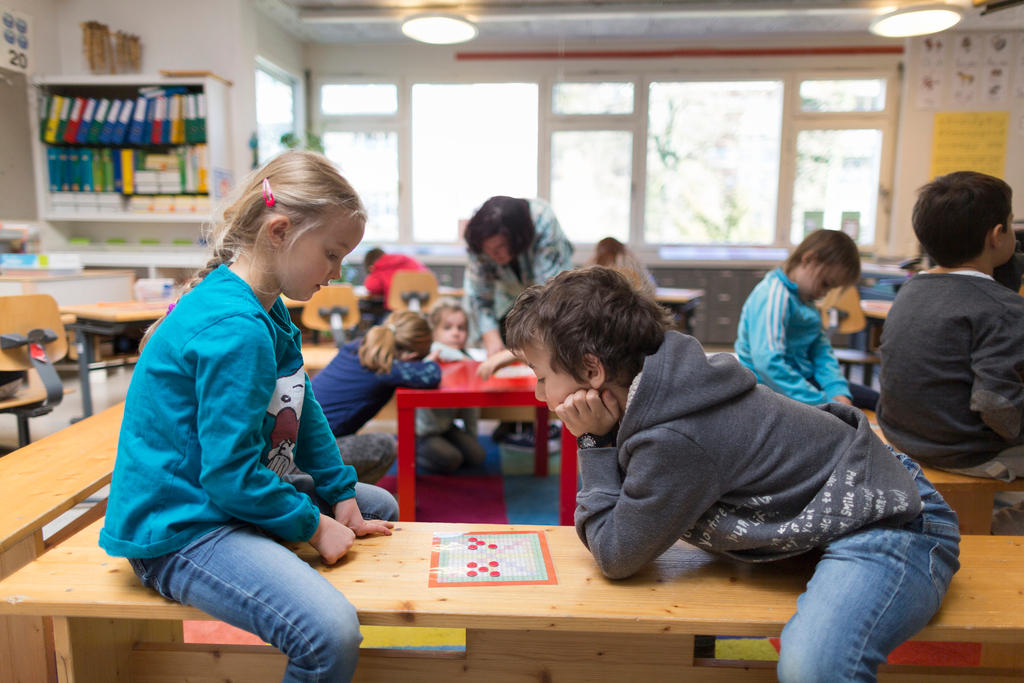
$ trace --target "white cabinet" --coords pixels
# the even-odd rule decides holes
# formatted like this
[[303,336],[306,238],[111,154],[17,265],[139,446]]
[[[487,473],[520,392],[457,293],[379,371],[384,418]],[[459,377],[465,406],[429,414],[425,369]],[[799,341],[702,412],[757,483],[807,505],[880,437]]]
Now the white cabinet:
[[[190,268],[201,262],[200,225],[210,220],[211,206],[228,192],[234,181],[228,126],[229,84],[214,76],[178,77],[131,75],[40,77],[33,80],[37,111],[34,148],[40,215],[63,239],[64,244],[46,245],[47,251],[80,253],[83,265]],[[110,116],[118,106],[118,118]]]

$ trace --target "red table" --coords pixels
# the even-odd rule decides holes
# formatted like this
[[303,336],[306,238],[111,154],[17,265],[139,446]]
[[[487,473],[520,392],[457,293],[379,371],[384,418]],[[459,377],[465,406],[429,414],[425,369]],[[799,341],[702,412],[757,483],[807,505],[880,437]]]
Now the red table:
[[[442,364],[442,380],[438,389],[420,389],[398,388],[395,394],[397,413],[398,455],[398,498],[401,521],[415,521],[415,412],[417,408],[446,408],[530,406],[536,407],[535,435],[547,435],[549,408],[535,397],[535,378],[531,376],[510,378],[493,377],[485,381],[476,376],[477,361],[461,361]],[[569,525],[573,523],[577,485],[577,454],[575,437],[563,427],[562,442],[559,515],[560,524]],[[535,442],[535,475],[547,476],[548,443],[546,438],[537,438]]]

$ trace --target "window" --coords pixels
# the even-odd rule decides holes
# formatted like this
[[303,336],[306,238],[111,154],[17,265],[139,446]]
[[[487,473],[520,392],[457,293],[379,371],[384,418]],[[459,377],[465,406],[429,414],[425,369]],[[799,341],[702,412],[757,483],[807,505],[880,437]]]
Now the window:
[[537,195],[538,141],[538,86],[534,83],[418,84],[412,85],[411,112],[412,171],[412,236],[415,241],[454,242],[460,240],[459,221],[470,218],[475,209],[492,196],[533,197]]
[[799,243],[808,232],[821,228],[842,229],[860,243],[871,244],[874,240],[882,146],[882,130],[864,129],[860,130],[805,130],[799,132],[797,138],[796,167],[790,240],[794,244]]
[[746,65],[730,62],[712,71],[696,61],[669,66],[673,72],[629,74],[637,62],[566,75],[566,63],[513,62],[487,69],[494,79],[447,82],[449,74],[427,61],[396,77],[327,78],[318,84],[317,129],[323,131],[326,152],[359,191],[370,214],[366,235],[367,242],[427,243],[441,252],[462,255],[461,225],[492,195],[549,198],[567,236],[584,252],[603,236],[614,236],[647,255],[663,247],[703,254],[711,244],[762,254],[763,248],[790,249],[813,227],[845,229],[867,250],[887,239],[888,215],[882,200],[891,181],[896,109],[892,83],[898,69],[898,56],[887,65],[872,57],[870,68],[858,69],[848,58],[813,72],[797,71],[788,60],[760,60],[752,78]]
[[552,107],[554,114],[631,114],[633,110],[633,84],[628,82],[605,82],[595,83],[585,82],[583,83],[558,83],[553,86]]
[[286,147],[280,142],[282,135],[295,132],[295,100],[296,80],[285,72],[259,59],[255,75],[256,114],[257,120],[257,156],[261,165]]
[[334,163],[360,196],[367,210],[368,218],[364,235],[364,243],[402,241],[400,225],[400,188],[398,100],[398,86],[393,83],[328,83],[320,87],[320,115],[323,122],[324,153]]
[[727,243],[770,244],[774,241],[780,156],[783,83],[779,81],[740,81],[736,82],[655,82],[650,85],[647,148],[646,207],[643,238],[647,242],[666,244],[696,244]]
[[325,155],[337,165],[341,173],[352,185],[362,200],[367,210],[368,216],[364,240],[376,242],[385,241],[397,241],[399,237],[398,196],[398,137],[395,132],[383,131],[331,131],[324,134]]
[[799,111],[794,117],[795,138],[791,212],[788,221],[788,240],[795,245],[809,232],[819,228],[842,229],[865,247],[873,246],[879,239],[879,222],[887,218],[879,213],[879,197],[887,183],[882,179],[889,177],[891,165],[887,139],[891,137],[891,116],[886,110],[887,78],[860,78],[830,79],[809,78],[799,81]]
[[375,114],[393,114],[397,112],[397,87],[393,84],[327,84],[321,90],[321,110],[323,114],[349,116]]

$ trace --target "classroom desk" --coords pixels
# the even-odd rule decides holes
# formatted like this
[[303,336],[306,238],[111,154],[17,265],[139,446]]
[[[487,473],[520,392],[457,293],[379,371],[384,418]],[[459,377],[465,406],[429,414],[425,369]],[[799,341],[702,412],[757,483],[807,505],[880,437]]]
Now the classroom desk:
[[678,324],[687,334],[693,334],[691,319],[695,308],[705,293],[703,289],[695,289],[656,287],[655,292],[655,297],[658,302],[668,307],[672,312]]
[[[93,361],[95,345],[95,337],[110,337],[146,327],[158,319],[167,311],[168,302],[159,303],[136,301],[123,301],[121,302],[101,302],[87,305],[61,306],[60,310],[62,314],[75,316],[75,320],[65,326],[75,331],[75,340],[78,362],[83,410],[83,416],[72,421],[93,415],[93,410],[89,372],[91,368],[108,367],[105,363]],[[290,308],[300,307],[302,303],[285,299],[286,306]],[[122,362],[126,364],[134,359],[127,359]]]
[[[398,498],[401,521],[415,521],[415,416],[416,408],[443,408],[529,406],[536,408],[534,435],[546,435],[548,430],[548,407],[534,397],[536,379],[532,376],[509,378],[493,377],[485,381],[476,375],[477,361],[459,361],[442,365],[442,381],[437,389],[420,389],[400,388],[395,391],[398,445]],[[577,486],[577,461],[576,440],[567,429],[562,428],[562,441],[559,516],[560,524],[572,524]],[[535,442],[535,474],[542,477],[547,475],[548,447],[547,438],[537,438]]]
[[861,307],[862,311],[866,317],[873,321],[884,321],[887,317],[893,302],[885,300],[867,300],[861,299]]

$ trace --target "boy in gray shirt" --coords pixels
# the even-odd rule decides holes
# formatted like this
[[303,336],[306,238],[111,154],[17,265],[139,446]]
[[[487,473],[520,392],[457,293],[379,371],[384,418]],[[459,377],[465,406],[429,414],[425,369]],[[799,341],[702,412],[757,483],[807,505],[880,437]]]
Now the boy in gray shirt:
[[[913,226],[918,239],[937,266],[915,276],[901,287],[884,325],[881,341],[881,397],[877,411],[879,424],[891,444],[929,466],[975,476],[1008,480],[1024,476],[1024,435],[1024,299],[1019,295],[1021,254],[1015,253],[1016,241],[1011,225],[1011,189],[1003,180],[977,172],[956,172],[938,178],[921,188],[913,213]],[[993,533],[1024,534],[1024,510],[1012,508],[1001,512],[993,519]]]
[[756,382],[754,375],[726,353],[708,358],[696,339],[668,329],[667,311],[612,269],[597,267],[565,272],[522,293],[507,318],[507,345],[537,373],[537,399],[545,401],[577,438],[582,485],[575,514],[576,532],[609,578],[628,578],[681,538],[707,551],[753,562],[776,560],[817,549],[825,552],[783,633],[778,673],[780,680],[872,680],[890,652],[925,625],[938,608],[958,563],[958,519],[910,459],[894,452],[874,436],[862,412],[840,403],[814,407],[793,401]]

